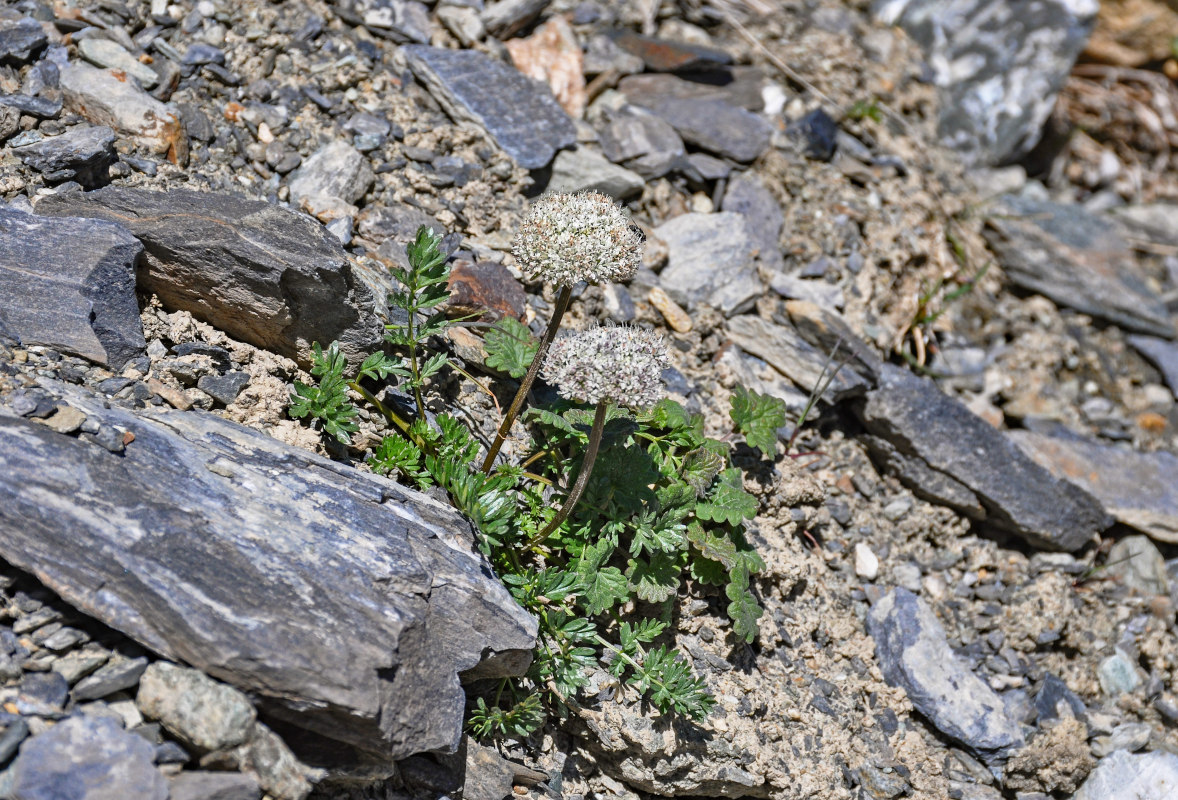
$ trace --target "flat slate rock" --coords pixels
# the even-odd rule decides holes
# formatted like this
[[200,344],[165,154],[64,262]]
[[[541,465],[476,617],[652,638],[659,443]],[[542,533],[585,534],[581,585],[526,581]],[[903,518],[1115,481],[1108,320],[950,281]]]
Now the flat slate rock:
[[1071,800],[1170,800],[1178,795],[1178,755],[1163,751],[1135,754],[1122,750],[1117,750],[1102,759]]
[[39,345],[79,356],[119,371],[127,361],[145,354],[146,347],[135,291],[135,269],[144,249],[122,225],[102,220],[35,216],[0,206],[0,325],[27,345]]
[[575,144],[576,126],[547,88],[500,61],[474,50],[452,50],[412,44],[402,49],[413,72],[454,120],[472,122],[484,128],[497,144],[521,166],[527,169],[538,169],[550,163],[557,151]]
[[1074,435],[1054,436],[1027,430],[1014,430],[1008,434],[1025,454],[1060,478],[1070,481],[1090,493],[1120,522],[1143,532],[1159,541],[1178,544],[1178,456],[1166,451],[1145,453],[1122,447],[1107,445]]
[[1096,0],[1045,0],[1031,4],[1014,4],[1001,0],[873,0],[873,13],[887,25],[898,24],[922,46],[941,97],[938,131],[943,143],[959,152],[971,164],[998,165],[1014,161],[1034,147],[1055,104],[1056,97],[1093,29],[1099,4]]
[[617,89],[632,103],[642,106],[667,98],[677,98],[707,100],[720,100],[753,112],[760,112],[764,107],[763,89],[768,84],[764,73],[757,67],[738,66],[681,76],[663,73],[646,73],[626,76],[619,81]]
[[58,723],[45,732],[28,740],[11,767],[13,775],[10,796],[22,800],[125,800],[168,800],[168,784],[166,778],[154,765],[155,747],[144,738],[126,731],[114,719],[77,715]]
[[778,237],[784,224],[784,216],[779,204],[760,179],[749,173],[741,173],[730,179],[721,203],[720,210],[738,213],[745,217],[747,229],[758,249],[761,262],[773,272],[785,268]]
[[[953,507],[974,518],[1019,536],[1033,546],[1049,550],[1076,551],[1112,523],[1096,500],[1077,485],[1061,480],[1024,454],[1013,441],[971,412],[962,403],[942,393],[933,382],[886,363],[880,369],[878,387],[868,392],[858,412],[869,434],[887,442],[908,461],[924,466],[919,472],[900,472],[899,478],[919,496]],[[954,496],[938,496],[926,480],[930,470],[950,478],[954,487],[965,486],[985,511],[959,505]]]
[[630,170],[615,164],[600,154],[583,147],[558,152],[553,162],[551,178],[547,186],[547,191],[570,193],[596,191],[621,201],[642,191],[645,184],[643,177]]
[[249,694],[268,716],[311,734],[394,760],[422,751],[453,751],[460,742],[465,699],[459,680],[521,674],[530,663],[537,623],[516,604],[474,549],[470,524],[451,508],[380,477],[320,457],[207,413],[105,408],[101,394],[46,380],[41,387],[102,425],[135,433],[122,455],[0,411],[0,558],[33,574],[67,602],[169,660],[185,663]]
[[946,639],[944,629],[926,603],[906,589],[897,587],[872,606],[867,618],[867,629],[875,642],[877,660],[884,678],[890,685],[902,687],[915,708],[945,735],[961,743],[988,763],[998,762],[1022,746],[1024,741],[1018,720],[1011,717],[1002,699],[953,652]]
[[248,774],[228,772],[185,771],[170,777],[169,782],[169,800],[260,800],[261,790],[256,779]]
[[1145,282],[1121,227],[1109,217],[1095,215],[1078,206],[1066,205],[1020,196],[1006,195],[999,199],[987,220],[983,234],[1007,276],[1019,287],[1042,294],[1056,303],[1113,323],[1128,330],[1168,338],[1175,337],[1174,325],[1164,304]]
[[[744,351],[761,359],[788,378],[805,393],[810,393],[823,378],[823,372],[832,370],[838,362],[831,362],[830,355],[806,342],[792,326],[778,324],[753,315],[739,315],[727,322],[728,337]],[[868,383],[851,368],[845,367],[840,370],[821,397],[828,402],[836,402],[853,397],[862,396],[868,387]]]
[[647,107],[655,114],[669,123],[686,142],[713,153],[741,162],[751,162],[768,149],[772,132],[770,124],[760,116],[721,100],[685,98],[666,98],[653,101]]
[[49,138],[12,150],[28,166],[41,173],[46,181],[53,183],[72,180],[89,189],[109,183],[109,168],[119,159],[114,147],[116,133],[107,126],[73,128],[59,136]]
[[641,35],[627,30],[615,30],[608,34],[612,41],[624,50],[642,59],[647,69],[657,72],[686,71],[703,70],[731,64],[733,60],[732,55],[721,49],[695,44]]
[[347,142],[336,140],[321,147],[304,161],[300,167],[289,176],[288,184],[292,201],[314,215],[343,216],[356,213],[355,205],[373,185],[375,176],[367,158]]
[[0,21],[0,65],[19,66],[31,60],[42,49],[47,45],[48,39],[40,23],[31,17],[23,17],[13,21]]
[[159,192],[112,186],[92,192],[44,197],[35,208],[40,215],[89,217],[118,221],[143,243],[146,253],[139,275],[139,289],[157,294],[166,308],[184,310],[236,338],[309,365],[313,341],[325,345],[337,339],[344,354],[356,362],[380,344],[382,332],[374,312],[373,292],[354,274],[339,241],[310,217],[267,203],[228,195],[177,189]]
[[689,308],[701,303],[709,304],[729,317],[749,308],[764,289],[756,271],[754,246],[742,215],[728,212],[710,214],[690,213],[677,216],[657,227],[653,233],[668,246],[668,263],[659,276],[659,284],[676,302]]
[[614,163],[621,164],[646,179],[661,177],[681,165],[686,156],[686,150],[683,140],[669,123],[642,108],[634,112],[620,115],[611,120],[600,133],[600,142],[605,156]]

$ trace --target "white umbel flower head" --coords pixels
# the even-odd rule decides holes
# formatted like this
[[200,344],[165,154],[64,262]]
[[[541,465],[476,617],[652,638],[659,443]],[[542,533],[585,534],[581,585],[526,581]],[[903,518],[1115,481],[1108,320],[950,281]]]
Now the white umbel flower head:
[[545,380],[557,386],[559,394],[567,399],[596,405],[604,400],[617,405],[642,410],[654,405],[662,397],[661,372],[670,363],[664,338],[653,332],[627,326],[614,327],[598,327],[566,336],[553,342],[542,369]]
[[596,284],[629,280],[637,271],[641,261],[642,242],[623,211],[606,195],[594,191],[576,194],[553,194],[538,199],[519,229],[513,243],[513,253],[529,280],[542,279],[558,285],[570,286],[580,281]]

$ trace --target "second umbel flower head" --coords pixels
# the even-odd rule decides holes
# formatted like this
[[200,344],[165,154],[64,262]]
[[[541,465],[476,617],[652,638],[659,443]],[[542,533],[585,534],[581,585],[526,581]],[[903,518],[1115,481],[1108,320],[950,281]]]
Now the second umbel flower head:
[[567,399],[596,405],[603,402],[644,411],[656,403],[663,395],[661,372],[670,364],[664,338],[653,332],[627,326],[613,327],[598,327],[566,336],[554,342],[544,363],[542,373],[546,381],[558,387],[559,394]]
[[538,199],[517,233],[513,245],[513,254],[529,279],[541,279],[557,285],[571,286],[581,281],[597,284],[630,280],[637,271],[641,263],[642,241],[621,208],[608,196],[594,191],[575,194],[552,194]]

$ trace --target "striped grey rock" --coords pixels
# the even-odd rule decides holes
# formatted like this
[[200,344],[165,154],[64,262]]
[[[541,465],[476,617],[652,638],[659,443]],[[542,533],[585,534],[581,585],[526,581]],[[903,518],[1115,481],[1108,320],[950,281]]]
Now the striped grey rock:
[[456,122],[471,122],[485,129],[501,148],[525,169],[538,169],[550,163],[557,151],[576,143],[576,129],[572,120],[556,101],[549,90],[512,67],[483,53],[472,50],[453,50],[415,45],[402,48],[411,70]]
[[[470,524],[452,509],[380,477],[317,456],[210,414],[105,408],[102,396],[46,380],[43,387],[100,424],[136,434],[122,455],[0,410],[0,558],[36,577],[71,604],[171,661],[181,661],[252,696],[261,713],[309,736],[326,753],[354,748],[388,761],[426,751],[454,751],[460,742],[465,699],[459,680],[521,674],[530,663],[537,622],[520,609],[473,548]],[[237,760],[262,757],[256,747]]]
[[991,209],[983,234],[1008,278],[1021,288],[1042,294],[1058,304],[1108,321],[1129,330],[1172,339],[1175,335],[1175,326],[1165,305],[1146,283],[1121,226],[1111,218],[1093,214],[1078,206],[1064,205],[1025,196],[1006,196],[1001,197]]
[[[905,460],[921,465],[920,471],[899,471],[899,478],[920,497],[953,507],[983,523],[1013,533],[1039,549],[1074,551],[1083,547],[1112,523],[1096,500],[1078,486],[1057,478],[1023,453],[1014,442],[967,409],[962,403],[942,393],[934,383],[893,365],[882,364],[876,388],[869,391],[858,413],[869,434],[885,441],[906,458],[892,465],[902,468]],[[950,495],[937,494],[937,485],[927,481],[929,471],[945,476],[954,492]],[[969,490],[977,505],[963,507],[959,498],[961,486]]]
[[313,341],[325,345],[336,339],[349,359],[357,362],[381,343],[382,330],[374,314],[373,293],[356,277],[338,240],[310,217],[266,203],[232,196],[180,189],[158,192],[112,186],[92,192],[43,197],[36,209],[40,215],[91,217],[118,221],[142,242],[146,251],[139,289],[157,294],[166,308],[184,310],[238,339],[309,365]]
[[25,742],[12,767],[13,779],[10,797],[31,800],[121,800],[132,798],[139,800],[166,800],[168,796],[167,780],[154,766],[155,747],[143,738],[123,730],[119,723],[109,718],[73,716]]
[[118,370],[129,360],[144,354],[146,347],[135,292],[135,270],[144,248],[121,224],[90,219],[40,217],[0,206],[0,325],[27,345],[40,345],[76,355]]
[[959,152],[970,165],[996,165],[1013,161],[1033,149],[1054,106],[1057,95],[1094,27],[1098,0],[1035,0],[1025,3],[1010,3],[1005,0],[875,0],[872,7],[876,17],[886,24],[898,24],[922,46],[941,97],[938,131],[943,143]]
[[12,150],[25,164],[41,173],[46,181],[53,183],[72,180],[89,189],[109,183],[109,168],[119,159],[114,147],[116,136],[110,127],[98,126],[73,129],[56,137],[52,137]]
[[933,612],[920,598],[903,588],[895,588],[873,605],[867,617],[867,630],[875,641],[877,661],[885,679],[890,685],[902,687],[915,708],[945,735],[961,743],[989,764],[1000,761],[1024,744],[1019,722],[1011,717],[1001,698],[954,653],[947,642],[943,628]]

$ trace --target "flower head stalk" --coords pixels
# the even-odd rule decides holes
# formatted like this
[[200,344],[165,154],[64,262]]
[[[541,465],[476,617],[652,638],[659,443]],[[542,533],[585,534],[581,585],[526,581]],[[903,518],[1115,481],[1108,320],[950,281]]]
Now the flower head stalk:
[[640,267],[643,241],[621,209],[606,195],[594,192],[577,194],[554,194],[539,198],[522,224],[513,244],[513,255],[528,278],[549,281],[560,288],[552,316],[533,360],[482,464],[482,471],[488,474],[510,430],[543,363],[571,299],[572,286],[581,281],[597,284],[631,279]]
[[540,543],[565,521],[581,497],[592,471],[601,441],[608,409],[613,405],[644,410],[656,403],[662,395],[661,372],[669,363],[665,341],[658,334],[632,327],[599,327],[565,337],[555,342],[544,363],[543,374],[546,380],[556,385],[561,396],[571,400],[596,404],[594,420],[578,477],[561,508],[549,524],[528,543],[533,546]]

